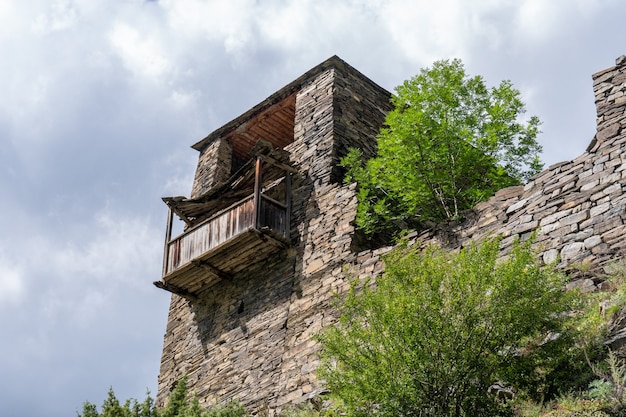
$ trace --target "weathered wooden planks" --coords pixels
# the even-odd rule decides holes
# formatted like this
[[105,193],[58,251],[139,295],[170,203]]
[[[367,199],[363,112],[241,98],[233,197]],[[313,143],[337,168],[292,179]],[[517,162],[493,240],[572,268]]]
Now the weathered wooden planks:
[[197,256],[193,259],[174,269],[163,277],[163,282],[169,286],[182,289],[187,292],[193,294],[212,285],[225,277],[236,273],[286,247],[286,243],[271,233],[248,228]]
[[256,195],[260,202],[257,212],[253,195],[217,214],[198,226],[187,231],[166,244],[163,278],[161,288],[168,289],[177,288],[192,294],[263,259],[269,255],[285,247],[289,229],[287,222],[288,206],[261,195]]
[[195,228],[189,230],[172,240],[168,243],[167,258],[166,266],[164,270],[164,275],[168,275],[175,270],[185,265],[208,251],[249,228],[254,227],[254,206],[252,198],[247,198],[238,204],[225,211],[222,212]]

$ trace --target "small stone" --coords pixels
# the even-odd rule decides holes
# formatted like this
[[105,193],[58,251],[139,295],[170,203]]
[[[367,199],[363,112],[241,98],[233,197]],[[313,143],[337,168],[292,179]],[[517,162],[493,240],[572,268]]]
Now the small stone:
[[592,181],[582,185],[580,189],[581,193],[582,192],[593,189],[593,188],[599,184],[599,181],[597,180],[593,180],[595,181]]
[[602,239],[600,236],[596,235],[585,239],[583,243],[586,249],[590,249],[602,243]]
[[594,217],[605,212],[609,210],[610,206],[610,202],[606,202],[590,209],[590,217]]
[[538,221],[530,221],[532,222],[524,223],[520,224],[513,229],[513,233],[516,234],[520,234],[536,229],[538,226]]
[[588,278],[582,278],[584,279],[580,279],[569,282],[566,286],[566,289],[569,290],[573,289],[578,288],[584,293],[591,292],[595,290],[595,286],[594,281]]
[[567,225],[580,223],[588,218],[588,213],[587,211],[583,211],[581,212],[575,213],[561,219],[560,221],[562,225]]
[[546,264],[551,264],[556,262],[558,258],[559,254],[559,251],[555,249],[551,249],[543,253],[543,262]]
[[522,208],[527,202],[526,198],[521,200],[511,205],[506,211],[507,215],[508,214],[512,213]]
[[306,274],[310,274],[318,270],[324,266],[324,262],[320,259],[319,258],[310,262],[306,269]]
[[574,242],[569,244],[568,244],[563,247],[560,252],[562,261],[567,261],[576,258],[585,248],[583,242]]
[[503,200],[507,200],[511,198],[518,197],[524,191],[524,187],[522,186],[512,186],[500,190],[495,193],[495,197],[498,199]]

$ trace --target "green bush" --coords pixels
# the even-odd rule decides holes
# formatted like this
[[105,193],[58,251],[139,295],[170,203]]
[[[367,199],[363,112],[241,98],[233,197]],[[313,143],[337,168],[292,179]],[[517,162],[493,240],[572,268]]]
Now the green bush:
[[489,386],[500,380],[536,392],[561,383],[552,379],[553,373],[577,356],[570,354],[570,327],[566,326],[575,297],[564,289],[565,277],[548,266],[540,266],[530,248],[530,241],[516,244],[506,259],[498,260],[499,240],[495,239],[463,249],[457,254],[430,247],[424,251],[405,246],[395,249],[385,259],[385,274],[376,280],[376,284],[356,282],[340,303],[340,318],[337,324],[322,332],[318,338],[322,345],[322,365],[318,371],[333,395],[345,405],[345,410],[349,416],[492,416],[510,413],[509,407],[487,394]]
[[569,395],[560,398],[558,402],[554,405],[553,409],[541,414],[541,417],[616,417],[616,415],[612,414],[606,407],[603,401],[578,397],[576,396]]

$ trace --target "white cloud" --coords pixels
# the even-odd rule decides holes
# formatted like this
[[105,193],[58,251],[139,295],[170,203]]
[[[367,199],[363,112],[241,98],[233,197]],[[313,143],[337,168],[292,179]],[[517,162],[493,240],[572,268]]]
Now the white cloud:
[[21,267],[8,259],[0,252],[0,307],[20,304],[25,293],[26,286],[23,272]]
[[[162,253],[163,235],[160,222],[155,226],[148,218],[136,214],[132,216],[105,208],[95,214],[93,219],[84,219],[80,240],[74,233],[36,234],[31,232],[41,230],[38,226],[22,228],[21,232],[28,238],[12,241],[10,248],[6,242],[0,243],[0,308],[22,305],[27,294],[32,302],[29,308],[30,314],[46,318],[46,327],[61,322],[85,326],[92,322],[101,311],[112,308],[122,293],[145,293],[152,290],[151,283],[160,278],[160,265]],[[10,259],[20,259],[19,264]]]
[[195,169],[197,162],[197,155],[188,153],[177,152],[173,152],[160,162],[160,167],[166,167],[167,171],[171,173],[162,187],[159,191],[165,196],[175,196],[184,195],[189,196],[193,184]]
[[174,107],[179,109],[190,108],[197,103],[200,93],[196,91],[189,92],[182,90],[176,89],[171,92],[170,97],[170,101]]
[[197,0],[163,0],[159,3],[167,13],[169,24],[174,33],[180,33],[189,38],[200,36],[211,41],[216,40],[222,42],[227,52],[236,53],[251,40],[251,29],[249,23],[254,17],[258,4],[252,0],[209,1]]
[[514,21],[517,31],[517,36],[532,42],[541,42],[548,38],[579,27],[582,21],[590,20],[599,12],[616,3],[612,0],[599,1],[595,0],[554,1],[532,0],[525,0],[518,4]]
[[[390,2],[383,6],[382,13],[386,26],[392,37],[413,60],[430,62],[443,56],[458,55],[464,43],[462,39],[457,39],[457,34],[461,32],[465,23],[461,18],[461,14],[456,1],[452,0],[442,0],[438,2],[422,2],[400,1]],[[427,19],[431,24],[426,24]]]
[[[140,271],[159,264],[161,241],[161,231],[155,229],[148,219],[137,216],[131,218],[125,213],[114,212],[105,208],[95,214],[89,234],[85,240],[79,244],[69,242],[57,249],[53,249],[50,258],[55,275],[61,276],[65,285],[72,285],[77,283],[87,286],[91,284],[98,285],[105,283],[110,287],[125,286],[132,286],[140,289],[150,282],[145,276],[141,276]],[[55,242],[54,247],[59,247],[59,242]]]
[[33,30],[37,33],[43,34],[66,29],[72,26],[77,20],[79,13],[74,1],[72,0],[57,0],[49,3],[46,11],[40,14],[34,19],[33,26]]
[[118,54],[126,68],[136,76],[157,82],[174,70],[174,66],[169,60],[160,45],[159,39],[140,32],[137,28],[131,27],[128,23],[119,22],[114,25],[109,35],[109,39],[114,50]]
[[[303,38],[307,37],[311,40],[323,36],[319,26],[317,28],[318,32],[312,31],[311,23],[316,22],[321,25],[322,23],[319,18],[318,10],[315,9],[310,1],[304,1],[300,3],[289,2],[286,4],[278,7],[273,3],[268,7],[260,9],[258,15],[257,24],[260,34],[265,41],[286,50],[307,47]],[[311,10],[312,13],[302,13],[303,6]],[[325,20],[323,24],[328,24]]]
[[23,30],[24,26],[27,26],[29,10],[18,5],[18,3],[10,0],[0,0],[0,42],[4,39],[8,40],[17,38],[18,40]]

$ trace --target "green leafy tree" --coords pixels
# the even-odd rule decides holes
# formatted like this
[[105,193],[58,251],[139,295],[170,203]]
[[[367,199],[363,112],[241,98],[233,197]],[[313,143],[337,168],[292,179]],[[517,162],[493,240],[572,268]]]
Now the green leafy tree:
[[78,413],[78,417],[245,417],[250,416],[243,406],[236,401],[232,401],[222,406],[215,406],[204,410],[200,405],[198,399],[195,395],[189,396],[186,378],[182,378],[169,395],[167,405],[162,409],[157,409],[152,398],[148,393],[145,400],[140,403],[134,399],[129,399],[122,405],[115,395],[113,388],[109,391],[99,413],[96,405],[89,402],[84,402],[82,413]]
[[502,81],[499,86],[488,89],[480,76],[468,77],[460,60],[436,61],[431,68],[422,69],[418,75],[398,86],[391,100],[395,108],[386,117],[385,126],[378,135],[378,154],[364,165],[362,154],[354,148],[341,162],[347,169],[346,182],[357,181],[359,186],[357,225],[367,233],[385,230],[396,224],[432,221],[457,218],[462,211],[491,196],[497,190],[507,186],[518,184],[541,170],[542,166],[538,158],[541,148],[536,140],[541,122],[534,115],[525,122],[519,120],[526,110],[519,93],[509,81]]
[[148,392],[145,400],[141,403],[134,399],[129,399],[122,405],[116,396],[112,388],[110,388],[101,408],[102,411],[99,413],[96,405],[89,402],[84,402],[82,413],[78,413],[78,417],[157,417],[156,410],[154,406],[154,402]]
[[[575,299],[574,293],[564,291],[565,277],[550,267],[540,266],[534,258],[529,242],[516,245],[506,259],[498,260],[499,240],[491,240],[482,244],[465,248],[456,254],[431,247],[423,252],[407,246],[395,249],[385,259],[385,272],[375,283],[356,283],[340,302],[340,320],[318,336],[322,346],[322,363],[319,372],[332,394],[344,404],[349,416],[494,416],[507,411],[495,398],[487,394],[489,386],[502,379],[506,382],[538,392],[563,383],[551,378],[561,367],[577,373],[569,364],[574,355],[566,319]],[[578,363],[585,365],[581,355]]]

